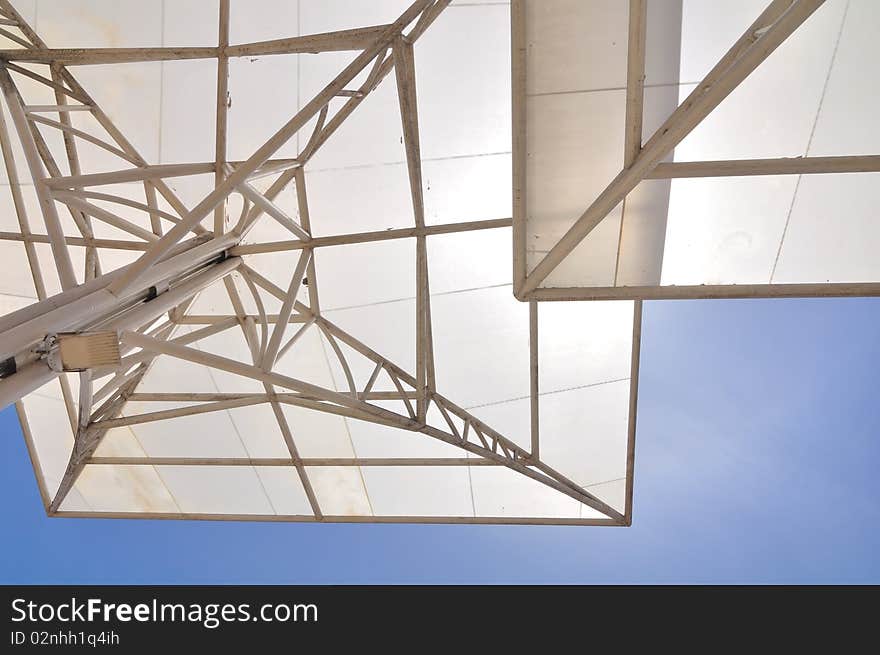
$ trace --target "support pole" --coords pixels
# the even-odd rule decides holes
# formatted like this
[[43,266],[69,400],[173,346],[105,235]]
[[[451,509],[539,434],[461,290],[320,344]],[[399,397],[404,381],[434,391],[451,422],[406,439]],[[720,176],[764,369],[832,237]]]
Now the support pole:
[[[228,97],[228,80],[229,62],[226,50],[229,44],[229,26],[230,0],[220,0],[219,7],[219,18],[217,60],[216,116],[215,121],[215,187],[221,184],[225,176],[225,169],[227,153]],[[225,224],[228,198],[214,209],[214,234],[218,235],[223,233]]]

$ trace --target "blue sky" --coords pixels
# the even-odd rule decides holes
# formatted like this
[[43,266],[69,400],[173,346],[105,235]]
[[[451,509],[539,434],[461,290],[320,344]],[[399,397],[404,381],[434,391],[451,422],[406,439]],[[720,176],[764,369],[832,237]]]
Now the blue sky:
[[672,301],[645,303],[633,528],[516,526],[322,525],[46,519],[14,413],[9,408],[0,414],[1,500],[4,523],[0,577],[2,583],[797,583],[880,583],[880,419],[877,394],[880,357],[880,299],[816,299],[812,300]]

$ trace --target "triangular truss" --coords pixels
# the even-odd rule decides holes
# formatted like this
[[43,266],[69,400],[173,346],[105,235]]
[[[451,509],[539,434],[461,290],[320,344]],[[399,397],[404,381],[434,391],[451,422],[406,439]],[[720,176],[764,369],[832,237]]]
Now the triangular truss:
[[[288,466],[296,469],[316,520],[326,518],[308,477],[307,467],[320,464],[302,458],[282,407],[294,406],[415,432],[461,449],[460,460],[326,460],[323,465],[491,465],[507,467],[603,514],[595,523],[626,524],[624,515],[442,395],[435,382],[426,236],[508,226],[509,219],[427,226],[424,217],[413,45],[444,9],[450,0],[417,0],[392,24],[236,46],[228,45],[228,1],[221,1],[221,38],[217,48],[49,49],[6,0],[1,0],[0,13],[10,28],[20,30],[19,49],[0,52],[0,81],[46,226],[46,235],[32,233],[7,126],[0,124],[0,135],[10,183],[39,302],[2,319],[2,354],[8,373],[0,383],[3,401],[15,400],[60,375],[61,368],[52,362],[62,333],[116,332],[121,342],[121,363],[80,371],[78,400],[61,374],[66,404],[77,428],[72,455],[57,492],[43,495],[50,515],[77,515],[62,506],[86,465]],[[414,218],[413,228],[313,238],[304,166],[393,68],[396,76]],[[142,158],[69,71],[67,65],[168,60],[215,57],[218,62],[216,158],[213,162],[151,165]],[[322,315],[314,253],[319,247],[414,237],[416,245],[416,369],[410,373]],[[229,57],[251,54],[317,52],[346,49],[360,53],[322,90],[246,161],[226,161],[226,79]],[[115,428],[257,405],[270,406],[290,455],[275,459],[116,457],[95,455],[106,433]],[[143,392],[140,385],[157,357],[175,358],[260,383],[261,392],[235,393],[179,391]],[[278,363],[295,353],[303,339],[318,332],[346,383],[341,390],[281,373]],[[290,262],[290,281],[284,289],[253,268],[247,258],[266,252],[285,253]],[[193,206],[187,206],[173,190],[175,178],[214,175],[213,189]],[[50,243],[62,293],[49,297],[34,248],[37,243]],[[259,221],[274,221],[289,233],[289,239],[259,243],[242,242]],[[202,342],[213,335],[239,333],[246,357],[210,351]],[[22,87],[34,83],[54,94],[54,104],[27,104]],[[132,414],[126,408],[129,401],[179,403],[176,408]],[[222,288],[225,299],[207,314],[199,305],[198,294]],[[299,132],[302,149],[295,158],[274,158],[278,150]],[[292,185],[297,198],[296,212],[280,206],[278,196]],[[142,183],[143,198],[123,196],[115,184]],[[68,160],[57,162],[47,141],[60,135]],[[104,253],[129,253],[129,264],[107,268]],[[58,207],[63,207],[79,234],[72,236]],[[99,171],[86,170],[85,160],[105,162]],[[84,251],[82,264],[72,253],[75,247]]]

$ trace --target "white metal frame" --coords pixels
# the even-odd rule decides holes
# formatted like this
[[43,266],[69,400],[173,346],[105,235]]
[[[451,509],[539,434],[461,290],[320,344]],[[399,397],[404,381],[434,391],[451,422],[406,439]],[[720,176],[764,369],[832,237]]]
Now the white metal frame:
[[838,283],[581,287],[541,287],[545,279],[642,180],[707,177],[868,172],[880,171],[880,155],[681,162],[661,161],[780,45],[823,4],[824,0],[773,0],[701,82],[645,143],[641,143],[642,128],[647,0],[630,0],[629,7],[624,167],[531,272],[527,274],[526,203],[526,41],[525,0],[512,0],[513,132],[514,186],[513,247],[515,296],[522,301],[785,297],[826,296],[880,296],[880,282]]
[[[229,45],[229,0],[220,0],[218,47],[203,48],[49,49],[6,0],[0,0],[0,14],[22,32],[21,49],[0,50],[0,83],[40,199],[46,234],[31,232],[6,126],[0,122],[0,139],[21,228],[20,233],[1,233],[0,238],[24,242],[40,302],[0,319],[0,356],[15,372],[0,380],[0,400],[12,402],[59,375],[46,361],[52,334],[63,331],[117,330],[124,355],[120,367],[82,372],[78,403],[61,377],[66,407],[76,428],[74,449],[59,489],[51,498],[40,482],[48,515],[61,516],[368,522],[536,523],[626,526],[631,522],[632,472],[641,306],[635,312],[625,512],[619,512],[541,461],[538,453],[537,305],[531,307],[532,445],[527,451],[439,393],[435,384],[430,293],[426,241],[431,235],[510,227],[510,218],[429,226],[424,221],[413,44],[449,4],[449,0],[417,0],[392,24],[250,44]],[[341,465],[374,466],[505,466],[602,512],[608,519],[334,516],[323,514],[305,467]],[[414,216],[413,228],[312,238],[303,166],[393,68],[396,77]],[[68,66],[139,61],[167,61],[193,58],[217,58],[218,70],[215,162],[151,166],[143,159],[70,73]],[[110,465],[289,466],[297,470],[315,516],[280,516],[71,512],[60,507],[86,465]],[[410,238],[416,241],[416,371],[408,373],[327,319],[321,312],[313,254],[316,247]],[[245,161],[226,161],[228,58],[255,54],[333,51],[360,51],[349,65]],[[270,405],[290,454],[282,459],[131,458],[95,457],[95,451],[108,429],[256,404]],[[293,405],[422,433],[475,456],[456,459],[302,459],[281,407]],[[156,357],[171,357],[248,377],[263,384],[263,394],[143,393],[137,386]],[[346,391],[324,388],[275,372],[274,365],[307,330],[320,330],[335,354],[348,382]],[[241,256],[259,252],[289,252],[294,263],[288,289],[280,288],[242,262]],[[243,362],[191,348],[197,339],[237,328],[250,348],[251,361]],[[216,185],[195,207],[187,208],[167,185],[168,178],[214,172]],[[200,290],[222,279],[235,315],[207,316],[189,313],[189,305]],[[80,170],[76,140],[84,139],[120,158],[119,171],[90,173]],[[64,291],[47,299],[33,244],[50,243]],[[260,218],[276,220],[292,234],[288,241],[242,245],[241,240]],[[15,82],[21,75],[54,89],[57,105],[26,105]],[[71,175],[63,175],[37,126],[62,132]],[[134,264],[103,274],[100,252],[111,247],[141,252]],[[185,408],[121,416],[129,400],[198,402]],[[316,124],[295,159],[272,159],[277,150],[315,118]],[[114,202],[149,215],[149,231],[93,203],[97,200]],[[143,203],[100,191],[103,185],[142,181],[145,195]],[[89,112],[108,135],[104,140],[70,125],[72,111]],[[340,343],[374,363],[369,379],[356,379]],[[134,240],[97,239],[90,227],[99,220],[128,232]],[[298,217],[287,215],[273,200],[291,184],[297,189]],[[85,246],[84,284],[78,284],[68,246]],[[73,238],[63,233],[56,208],[65,205],[81,234]],[[242,277],[259,311],[249,315],[231,275]],[[227,218],[227,199],[240,194],[245,208],[237,221]],[[18,410],[38,479],[40,469],[21,403]],[[438,409],[447,425],[440,428],[426,422],[430,405]],[[282,305],[276,316],[267,314],[262,299],[273,295]],[[373,391],[378,376],[389,376],[397,391]],[[275,178],[265,192],[258,191],[250,182],[266,175]],[[340,96],[348,100],[331,116],[330,101]],[[176,336],[176,326],[199,325],[193,333]],[[366,81],[354,90],[348,86],[365,69]],[[307,278],[308,303],[295,299]],[[370,401],[397,401],[397,412]],[[157,196],[162,196],[173,212],[161,210]],[[213,214],[212,231],[201,223]]]

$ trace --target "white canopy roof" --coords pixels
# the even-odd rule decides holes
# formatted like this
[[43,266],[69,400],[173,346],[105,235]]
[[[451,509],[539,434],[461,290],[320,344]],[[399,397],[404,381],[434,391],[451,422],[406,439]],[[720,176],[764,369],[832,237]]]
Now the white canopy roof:
[[[414,44],[420,158],[409,156],[408,112],[403,121],[394,70],[370,92],[368,66],[297,133],[230,194],[219,220],[211,210],[196,229],[202,241],[236,230],[241,216],[264,214],[203,273],[229,266],[194,297],[140,325],[122,327],[123,368],[94,371],[90,431],[78,426],[80,374],[62,373],[23,399],[18,408],[47,507],[53,515],[282,520],[504,522],[616,524],[629,522],[640,305],[634,301],[532,305],[515,300],[510,283],[511,221],[510,10],[503,2],[453,2]],[[12,13],[3,29],[25,41],[2,47],[34,50],[12,55],[10,79],[21,96],[25,123],[46,141],[42,157],[59,165],[45,172],[79,285],[90,280],[88,251],[97,253],[102,275],[136,262],[180,222],[375,40],[381,29],[346,50],[311,54],[245,54],[244,46],[228,57],[228,96],[218,98],[218,28],[220,3],[200,0],[148,3],[131,0],[33,0],[12,3],[45,43],[36,43]],[[62,292],[63,286],[14,115],[4,106],[20,185],[3,172],[2,313]],[[393,23],[411,1],[231,0],[228,40],[232,47],[306,35]],[[312,158],[310,148],[337,111],[356,108]],[[96,62],[123,54],[100,49],[135,48],[165,61]],[[60,93],[27,73],[52,78],[42,58],[65,64]],[[275,364],[261,366],[286,310],[290,316]],[[189,276],[154,285],[155,303],[189,283]],[[423,210],[409,188],[414,163],[420,169]],[[33,248],[46,293],[33,283],[27,249]],[[70,163],[63,133],[75,135],[79,172]],[[419,400],[423,356],[430,403]],[[83,330],[118,326],[122,314],[87,327]],[[231,167],[214,177],[219,151]],[[81,111],[58,109],[60,102],[83,106]],[[31,238],[19,221],[23,214],[30,220]],[[23,207],[16,211],[14,191],[22,193]],[[84,215],[94,236],[82,234]],[[225,133],[215,117],[226,116]]]
[[[658,0],[630,3],[645,12],[646,39],[631,38],[628,3],[611,1],[516,0],[522,20],[515,27],[524,47],[513,65],[520,81],[513,95],[523,141],[514,150],[515,161],[522,166],[522,205],[514,208],[514,218],[523,226],[514,248],[522,263],[516,282],[523,298],[547,299],[703,297],[874,294],[880,290],[880,224],[877,220],[880,131],[875,116],[879,89],[869,64],[880,57],[876,38],[880,6],[871,0],[781,1],[769,4],[779,10],[763,22],[752,23],[768,5],[768,0],[717,2]],[[674,109],[714,96],[725,99],[646,174],[641,182],[599,222],[555,265],[524,282],[630,162],[625,160],[625,136],[637,113],[627,114],[627,98],[638,86],[638,75],[628,82],[628,64],[644,55],[642,146],[646,146],[660,126],[674,131],[690,119]],[[725,98],[719,89],[751,55],[748,46],[739,52],[736,66],[709,73],[744,33],[755,46],[798,12],[807,19]]]

